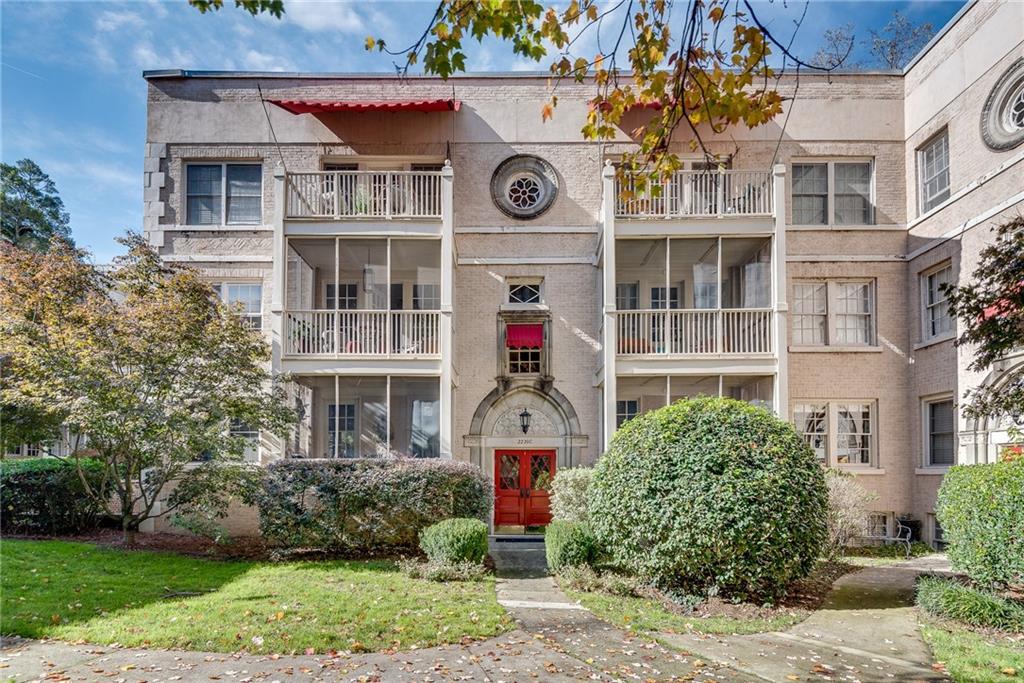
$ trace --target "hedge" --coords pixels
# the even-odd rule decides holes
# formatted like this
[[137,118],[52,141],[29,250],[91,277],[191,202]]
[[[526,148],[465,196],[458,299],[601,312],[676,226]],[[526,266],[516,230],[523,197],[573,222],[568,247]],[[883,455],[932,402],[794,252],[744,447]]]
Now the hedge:
[[776,599],[790,582],[807,575],[819,560],[826,538],[827,491],[823,472],[809,447],[791,425],[764,409],[731,399],[698,398],[680,401],[630,420],[617,432],[607,453],[598,460],[590,490],[589,519],[596,536],[615,564],[663,590],[689,594],[718,594],[738,599]]
[[350,552],[416,548],[421,530],[439,521],[455,517],[486,519],[493,501],[489,482],[479,469],[467,463],[444,460],[407,459],[298,459],[277,461],[267,467],[255,497],[260,516],[260,528],[266,542],[277,547]]
[[953,566],[963,571],[980,584],[993,586],[1024,585],[1024,460],[952,467],[944,478],[938,494],[936,516],[942,527],[947,554]]
[[[0,517],[0,530],[4,533],[50,535],[81,533],[96,528],[103,516],[103,509],[86,496],[84,487],[74,464],[53,458],[37,458],[0,461],[0,499],[2,506]],[[93,460],[81,460],[82,468],[95,491],[100,489],[103,471],[100,463]]]
[[593,478],[593,469],[585,466],[559,470],[556,474],[551,484],[551,511],[554,519],[575,522],[585,522],[587,518],[587,507],[590,485]]
[[569,567],[591,566],[597,558],[598,552],[597,542],[587,524],[560,520],[554,520],[546,526],[544,538],[547,564],[550,571],[557,573]]
[[467,562],[481,564],[488,553],[488,525],[479,519],[455,518],[441,521],[425,529],[420,535],[420,546],[431,562],[453,565]]
[[964,584],[954,579],[924,576],[920,578],[917,587],[917,604],[929,614],[958,621],[975,627],[990,628],[1019,633],[1024,632],[1024,603],[1014,601]]

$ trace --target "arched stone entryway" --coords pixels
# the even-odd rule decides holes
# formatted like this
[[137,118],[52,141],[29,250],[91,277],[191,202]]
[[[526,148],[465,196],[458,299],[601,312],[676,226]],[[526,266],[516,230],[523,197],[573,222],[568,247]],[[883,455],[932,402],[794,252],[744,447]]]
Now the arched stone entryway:
[[[555,451],[555,471],[580,464],[582,451],[587,445],[588,437],[580,433],[580,422],[572,405],[562,393],[553,387],[543,392],[530,385],[511,388],[504,392],[496,388],[478,405],[470,425],[470,433],[464,436],[464,445],[469,448],[471,462],[479,466],[493,484],[495,471],[495,451],[503,449],[546,449]],[[529,432],[523,433],[519,415],[525,410],[531,414]]]
[[[1016,442],[1010,428],[1024,430],[1024,415],[1015,419],[1009,415],[996,418],[986,417],[980,419],[968,417],[965,421],[966,430],[959,432],[959,448],[960,452],[958,464],[978,464],[994,462],[998,460],[1000,450],[1003,446]],[[1006,383],[1012,372],[1024,366],[1024,353],[1018,353],[996,363],[980,385],[997,389]]]

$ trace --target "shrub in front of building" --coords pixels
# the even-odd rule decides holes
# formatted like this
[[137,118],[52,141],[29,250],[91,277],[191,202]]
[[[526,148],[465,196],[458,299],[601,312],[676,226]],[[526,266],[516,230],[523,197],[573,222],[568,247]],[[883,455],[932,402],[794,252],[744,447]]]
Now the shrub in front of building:
[[588,525],[584,522],[575,522],[560,520],[554,520],[545,529],[544,539],[547,564],[550,571],[558,573],[569,567],[591,566],[597,558],[599,550],[597,542]]
[[[7,534],[50,535],[78,533],[96,529],[104,513],[93,500],[85,494],[85,489],[74,464],[54,458],[33,458],[21,460],[0,460],[0,499],[2,506],[0,517],[0,531]],[[89,460],[82,460],[83,472],[90,486],[97,491],[102,490],[103,470],[99,463]]]
[[823,472],[811,450],[791,425],[764,409],[731,399],[700,398],[683,400],[628,421],[616,434],[609,450],[596,464],[589,505],[590,523],[601,546],[607,549],[614,563],[664,591],[693,595],[719,595],[736,599],[776,600],[790,582],[807,575],[819,560],[826,541],[827,490]]
[[585,522],[587,518],[587,507],[590,486],[593,476],[593,468],[582,467],[558,470],[551,484],[551,510],[553,519],[574,522]]
[[966,585],[954,578],[924,576],[919,579],[917,586],[917,604],[925,611],[935,616],[954,620],[980,628],[992,628],[1015,633],[1024,633],[1024,603],[1006,598],[986,590]]
[[936,516],[941,525],[947,553],[953,566],[969,575],[974,581],[987,586],[1024,585],[1024,460],[952,467],[944,477],[937,497]]
[[300,459],[278,461],[268,466],[254,497],[259,510],[261,534],[270,545],[291,549],[315,549],[341,553],[389,552],[395,550],[415,550],[422,530],[445,519],[460,518],[486,519],[492,504],[491,486],[479,468],[468,463],[431,459]]
[[420,547],[431,562],[454,565],[466,562],[481,564],[488,553],[488,528],[486,523],[478,519],[466,518],[454,518],[441,521],[426,528],[420,533]]

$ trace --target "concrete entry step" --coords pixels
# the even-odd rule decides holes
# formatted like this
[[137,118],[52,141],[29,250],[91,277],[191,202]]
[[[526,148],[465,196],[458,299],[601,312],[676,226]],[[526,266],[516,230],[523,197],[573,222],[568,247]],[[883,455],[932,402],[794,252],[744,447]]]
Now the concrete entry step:
[[494,562],[497,575],[505,577],[542,577],[548,574],[543,536],[529,535],[501,535],[489,537],[489,552]]

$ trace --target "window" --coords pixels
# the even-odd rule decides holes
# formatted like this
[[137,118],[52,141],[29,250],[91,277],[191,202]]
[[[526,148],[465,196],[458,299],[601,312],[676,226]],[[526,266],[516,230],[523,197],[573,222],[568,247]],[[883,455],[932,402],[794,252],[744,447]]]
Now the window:
[[413,310],[440,310],[440,286],[436,284],[413,284]]
[[937,550],[941,551],[946,549],[946,543],[944,540],[944,531],[940,523],[935,515],[930,515],[932,522],[932,544]]
[[259,224],[262,220],[262,166],[258,164],[187,164],[186,169],[186,223],[192,225]]
[[253,329],[258,330],[262,328],[262,285],[253,283],[214,283],[213,288],[224,304],[233,307],[237,305],[241,306],[240,317],[245,324]]
[[925,402],[925,464],[930,467],[947,467],[955,464],[954,405],[953,399],[948,397]]
[[868,513],[866,520],[865,537],[872,539],[881,539],[888,537],[888,514],[884,513]]
[[828,404],[797,404],[794,408],[794,420],[797,430],[815,453],[816,458],[822,463],[827,462],[828,437]]
[[950,197],[950,189],[948,131],[945,129],[917,150],[917,159],[919,180],[920,206],[921,213],[926,213]]
[[796,401],[793,405],[793,421],[798,432],[810,446],[821,464],[856,467],[878,466],[875,450],[875,402],[866,400],[840,400]]
[[872,183],[872,161],[838,162],[793,163],[792,220],[794,225],[865,225],[873,223]]
[[952,282],[952,267],[950,262],[921,274],[921,284],[923,313],[922,324],[922,340],[929,340],[946,334],[952,331],[952,320],[949,313],[949,307],[946,295],[941,286]]
[[872,434],[871,405],[864,403],[850,403],[837,405],[837,437],[836,462],[840,464],[867,465],[871,464],[872,458]]
[[541,291],[541,284],[539,281],[527,282],[513,282],[509,282],[509,295],[508,302],[511,304],[539,304],[542,302]]
[[340,283],[337,285],[338,291],[338,298],[335,297],[335,283],[327,283],[325,290],[325,305],[328,310],[356,310],[358,307],[358,287],[356,283]]
[[616,310],[635,310],[639,308],[639,283],[620,283],[616,284]]
[[259,461],[259,431],[243,421],[234,418],[231,423],[229,432],[232,437],[245,439],[245,444],[242,453],[245,460],[251,462]]
[[543,323],[518,324],[506,324],[506,361],[509,374],[540,374],[542,370],[542,360],[544,329]]
[[795,283],[793,293],[792,344],[796,346],[870,346],[874,344],[874,281],[850,281],[828,280],[824,281],[808,281]]
[[328,434],[327,457],[356,457],[356,450],[357,446],[356,439],[356,404],[352,403],[328,404]]
[[639,404],[638,400],[616,400],[616,428],[620,427],[626,422],[634,418],[638,415]]

